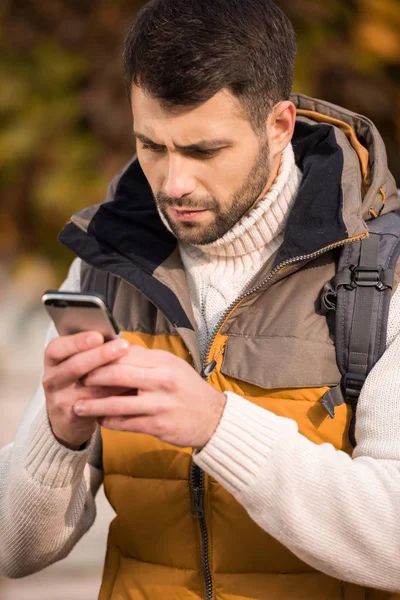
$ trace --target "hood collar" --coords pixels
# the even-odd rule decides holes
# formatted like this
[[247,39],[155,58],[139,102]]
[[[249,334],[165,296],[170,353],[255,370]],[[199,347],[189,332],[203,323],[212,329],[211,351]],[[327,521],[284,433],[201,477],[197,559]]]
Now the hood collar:
[[[292,98],[299,112],[292,142],[297,163],[303,175],[297,198],[289,216],[282,245],[276,260],[276,264],[291,258],[308,255],[330,245],[366,232],[371,207],[376,213],[382,208],[383,194],[386,198],[385,213],[400,207],[395,183],[387,168],[385,148],[378,132],[371,122],[365,118],[325,102],[295,94]],[[70,222],[60,235],[60,241],[85,261],[100,269],[110,270],[118,265],[118,273],[151,298],[154,304],[154,283],[161,266],[176,249],[178,240],[165,228],[158,214],[151,190],[136,158],[125,169],[119,179],[112,197],[107,197],[104,203],[80,212],[72,217]],[[177,316],[181,311],[179,300],[169,294],[167,312],[171,313],[170,307],[175,305],[173,320],[178,321]],[[156,294],[157,300],[167,292],[159,287]],[[332,119],[340,120],[348,129],[332,123]],[[165,288],[165,283],[157,282]]]

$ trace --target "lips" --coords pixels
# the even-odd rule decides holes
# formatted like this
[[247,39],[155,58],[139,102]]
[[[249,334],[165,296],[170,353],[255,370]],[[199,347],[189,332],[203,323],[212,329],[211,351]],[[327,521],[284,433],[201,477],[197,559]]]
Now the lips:
[[174,218],[181,221],[193,220],[208,212],[207,209],[181,209],[171,208],[171,211]]
[[183,213],[198,212],[202,212],[207,209],[199,209],[187,208],[189,209],[182,208],[178,208],[172,207],[172,211],[173,210],[179,213]]

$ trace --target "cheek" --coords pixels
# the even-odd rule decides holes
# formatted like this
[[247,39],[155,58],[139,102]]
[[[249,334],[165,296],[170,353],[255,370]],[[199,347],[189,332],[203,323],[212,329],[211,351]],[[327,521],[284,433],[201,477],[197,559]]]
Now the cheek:
[[212,175],[208,180],[213,182],[213,188],[212,195],[222,201],[225,199],[227,200],[233,196],[235,192],[242,187],[249,175],[256,159],[257,155],[252,152],[246,153],[244,150],[243,153],[231,155],[231,153],[216,160],[212,167]]

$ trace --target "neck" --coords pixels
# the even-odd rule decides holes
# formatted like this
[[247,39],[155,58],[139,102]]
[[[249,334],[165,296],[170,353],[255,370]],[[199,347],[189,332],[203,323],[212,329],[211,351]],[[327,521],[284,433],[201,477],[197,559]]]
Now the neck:
[[284,151],[278,154],[274,159],[271,166],[270,173],[268,180],[262,192],[252,207],[253,208],[264,198],[265,198],[272,187],[276,181],[280,173],[282,164]]

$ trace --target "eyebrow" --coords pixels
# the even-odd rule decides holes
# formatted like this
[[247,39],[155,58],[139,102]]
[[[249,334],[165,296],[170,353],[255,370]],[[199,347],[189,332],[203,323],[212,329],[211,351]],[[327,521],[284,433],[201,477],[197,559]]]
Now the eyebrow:
[[[194,144],[186,145],[176,145],[176,149],[183,151],[193,151],[201,149],[214,149],[232,145],[232,141],[221,139],[219,140],[202,140]],[[156,143],[152,140],[146,136],[138,132],[133,131],[134,136],[143,143],[148,144],[152,144],[156,146],[163,146]]]

